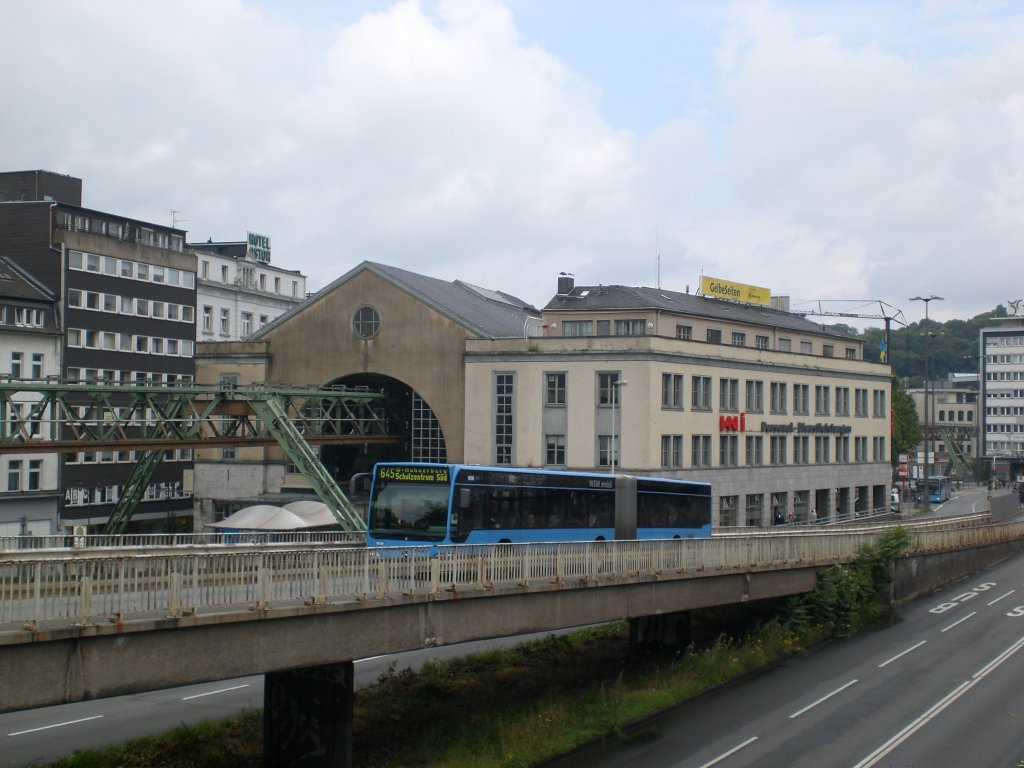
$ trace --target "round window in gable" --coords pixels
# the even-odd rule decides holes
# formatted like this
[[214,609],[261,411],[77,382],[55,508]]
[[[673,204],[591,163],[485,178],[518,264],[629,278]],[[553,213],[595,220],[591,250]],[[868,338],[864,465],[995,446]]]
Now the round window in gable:
[[352,320],[352,327],[355,334],[362,339],[369,339],[375,337],[379,332],[381,324],[381,319],[379,314],[375,308],[365,305],[360,307],[353,313]]

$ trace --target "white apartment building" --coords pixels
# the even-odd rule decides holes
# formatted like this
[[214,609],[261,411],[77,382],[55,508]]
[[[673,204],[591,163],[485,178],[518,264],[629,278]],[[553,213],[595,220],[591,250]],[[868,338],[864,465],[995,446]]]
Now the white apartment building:
[[1002,318],[994,318],[997,325],[980,330],[980,344],[983,412],[982,410],[983,457],[992,463],[992,477],[1002,482],[1013,482],[1024,475],[1024,315],[1019,314],[1018,306],[1011,306],[1012,315]]
[[197,341],[232,341],[246,338],[304,301],[306,297],[306,277],[296,270],[284,269],[270,264],[269,238],[251,234],[247,241],[198,243],[187,246],[197,255]]
[[[5,259],[0,259],[0,369],[4,383],[20,380],[42,381],[48,377],[60,375],[61,336],[55,311],[55,301],[45,288]],[[0,483],[0,536],[29,535],[47,535],[57,533],[60,495],[57,453],[5,453],[2,457]],[[4,433],[28,443],[38,440],[41,431],[40,424],[28,418],[33,402],[38,401],[38,395],[12,395]]]

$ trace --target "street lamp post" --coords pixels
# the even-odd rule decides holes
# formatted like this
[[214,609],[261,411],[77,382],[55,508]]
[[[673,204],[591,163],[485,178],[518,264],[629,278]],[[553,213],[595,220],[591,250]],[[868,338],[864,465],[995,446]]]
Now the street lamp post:
[[929,411],[930,407],[929,396],[930,362],[930,344],[928,327],[929,311],[929,303],[934,300],[943,300],[943,298],[933,294],[926,297],[919,296],[911,297],[911,301],[923,301],[925,305],[925,365],[924,388],[924,457],[923,472],[924,476],[923,509],[923,514],[927,514],[930,508],[929,465]]
[[622,379],[616,379],[611,385],[612,389],[611,436],[611,445],[609,446],[610,460],[610,471],[614,474],[616,467],[617,441],[616,428],[617,415],[620,415],[619,402],[621,394],[621,388],[628,383]]

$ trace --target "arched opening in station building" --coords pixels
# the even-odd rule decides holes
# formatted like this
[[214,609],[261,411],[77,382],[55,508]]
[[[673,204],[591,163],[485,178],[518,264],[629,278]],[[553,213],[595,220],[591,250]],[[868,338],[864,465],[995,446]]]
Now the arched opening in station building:
[[447,456],[444,436],[437,418],[427,402],[414,390],[405,383],[391,377],[377,374],[354,374],[331,381],[328,386],[363,387],[383,395],[380,405],[387,428],[387,435],[396,438],[394,442],[335,445],[323,445],[320,450],[321,462],[335,479],[345,482],[357,474],[371,472],[374,465],[382,461],[415,461],[446,462]]

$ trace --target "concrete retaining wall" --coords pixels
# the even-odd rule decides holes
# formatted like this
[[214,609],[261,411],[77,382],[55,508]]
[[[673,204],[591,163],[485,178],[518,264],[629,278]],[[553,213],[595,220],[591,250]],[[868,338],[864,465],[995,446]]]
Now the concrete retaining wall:
[[967,578],[1017,554],[1024,548],[1024,541],[1017,540],[981,548],[967,549],[950,552],[899,558],[895,567],[894,598],[897,604],[904,604],[937,591],[944,587]]

